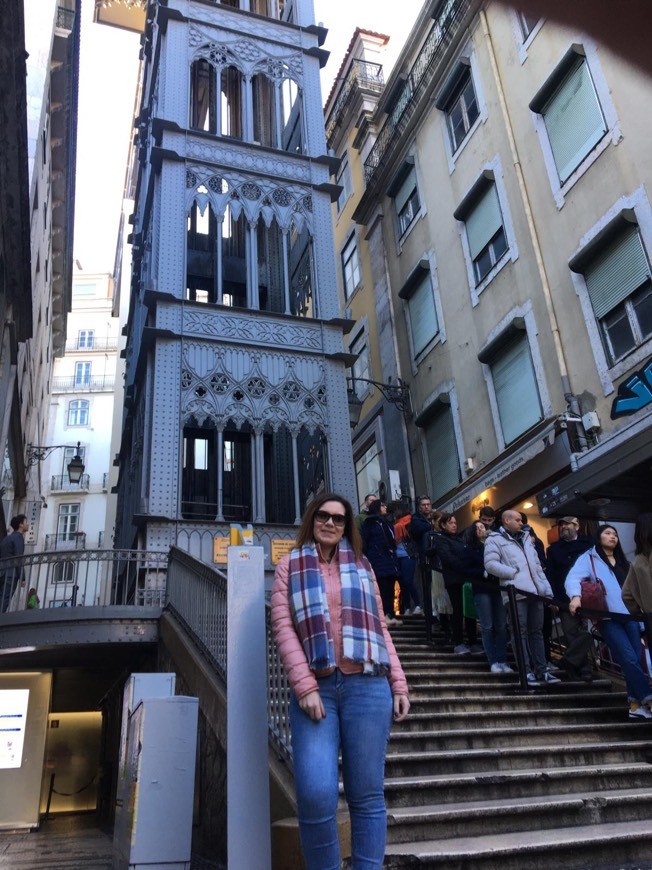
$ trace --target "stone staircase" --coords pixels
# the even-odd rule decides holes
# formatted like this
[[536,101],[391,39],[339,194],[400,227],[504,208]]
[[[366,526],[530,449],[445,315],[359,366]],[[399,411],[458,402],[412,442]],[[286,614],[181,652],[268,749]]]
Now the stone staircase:
[[457,656],[435,636],[435,649],[423,643],[423,619],[413,616],[391,631],[410,686],[412,709],[407,721],[394,726],[386,762],[386,796],[388,808],[388,841],[385,868],[444,868],[448,870],[529,870],[536,868],[652,868],[652,723],[628,720],[626,694],[598,675],[591,684],[567,681],[522,693],[516,675],[491,674],[483,655]]

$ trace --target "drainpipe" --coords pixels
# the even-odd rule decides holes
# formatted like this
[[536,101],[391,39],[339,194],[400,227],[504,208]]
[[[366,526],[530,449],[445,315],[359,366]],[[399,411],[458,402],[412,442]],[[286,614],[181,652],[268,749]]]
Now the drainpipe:
[[542,256],[540,244],[520,159],[502,83],[496,60],[496,56],[486,16],[485,10],[481,9],[479,13],[483,34],[487,44],[490,63],[496,85],[499,102],[508,138],[511,156],[525,213],[551,329],[557,362],[560,372],[563,392],[570,413],[577,418],[576,428],[579,451],[584,452],[588,447],[586,434],[581,423],[581,413],[577,397],[572,390],[566,361],[560,337],[559,327],[552,297],[551,290]]

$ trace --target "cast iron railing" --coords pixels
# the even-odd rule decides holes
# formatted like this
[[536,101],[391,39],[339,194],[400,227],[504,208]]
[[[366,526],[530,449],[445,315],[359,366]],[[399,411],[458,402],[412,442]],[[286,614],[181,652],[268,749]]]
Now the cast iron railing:
[[63,475],[53,475],[51,479],[51,492],[64,491],[71,491],[88,490],[90,481],[89,474],[82,474],[78,483],[72,483],[69,478],[68,474]]
[[66,342],[65,349],[65,353],[84,352],[100,352],[113,351],[117,350],[118,342],[117,337],[94,337],[90,337],[70,339]]
[[341,122],[343,113],[358,89],[380,93],[384,87],[384,78],[382,65],[372,62],[354,59],[345,78],[337,99],[328,117],[326,128],[326,137],[329,144],[336,129]]
[[110,376],[93,376],[86,378],[77,378],[74,376],[61,376],[53,377],[52,382],[52,393],[78,392],[80,393],[104,391],[113,391],[116,378],[111,374]]

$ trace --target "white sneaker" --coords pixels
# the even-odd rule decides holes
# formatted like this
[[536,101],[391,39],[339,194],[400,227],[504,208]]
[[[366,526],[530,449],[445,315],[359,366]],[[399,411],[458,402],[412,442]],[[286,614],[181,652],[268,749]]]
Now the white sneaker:
[[547,683],[551,684],[555,683],[559,683],[562,681],[547,670],[542,676],[541,679]]
[[493,673],[503,673],[503,668],[502,664],[498,663],[493,663],[495,664],[492,664],[490,669],[492,674]]
[[459,644],[454,647],[454,653],[458,655],[463,655],[470,654],[471,650],[467,645],[463,644]]
[[421,607],[417,605],[412,611],[412,615],[419,615],[423,614],[423,611]]
[[504,673],[514,673],[513,669],[508,665],[505,663],[499,663],[500,670]]
[[543,685],[540,680],[536,677],[534,673],[527,673],[527,685],[535,687]]
[[634,719],[652,719],[652,712],[647,706],[641,705],[636,706],[634,701],[630,706],[629,713],[629,718]]

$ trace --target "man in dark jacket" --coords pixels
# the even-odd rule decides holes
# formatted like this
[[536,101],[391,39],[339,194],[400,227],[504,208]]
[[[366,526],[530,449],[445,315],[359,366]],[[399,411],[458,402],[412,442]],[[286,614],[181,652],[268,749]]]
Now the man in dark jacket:
[[[24,537],[29,529],[29,525],[26,515],[21,514],[12,518],[10,523],[12,530],[0,544],[0,592],[2,596],[1,612],[7,612],[12,597],[22,573],[22,558],[25,546]],[[5,559],[9,561],[3,563]]]
[[[546,573],[555,598],[567,605],[569,600],[565,590],[565,579],[578,557],[592,547],[593,541],[590,537],[579,533],[579,523],[577,517],[565,516],[558,520],[559,540],[549,546],[547,553]],[[591,634],[584,628],[580,619],[570,614],[567,609],[561,609],[559,614],[567,645],[561,664],[570,676],[576,679],[591,680],[592,670],[588,656],[592,643]]]
[[426,536],[433,530],[431,521],[432,505],[430,497],[426,496],[422,496],[417,499],[417,510],[412,516],[411,521],[408,527],[408,531],[417,548],[420,561],[425,559]]

